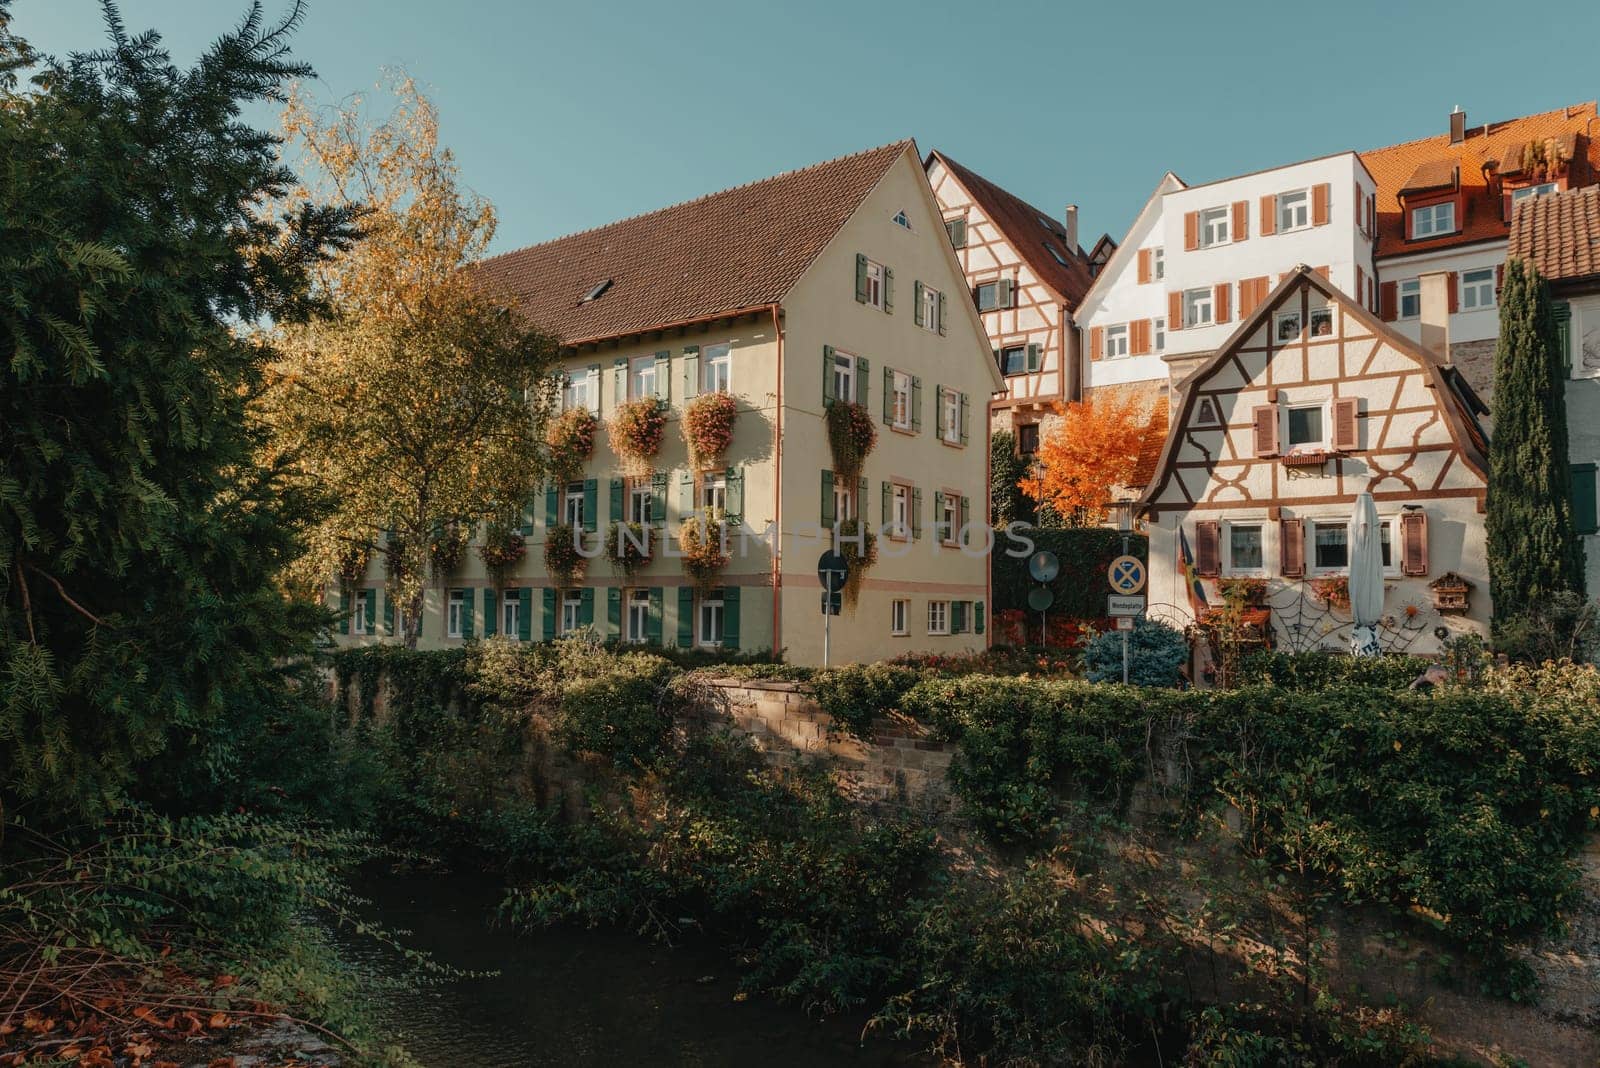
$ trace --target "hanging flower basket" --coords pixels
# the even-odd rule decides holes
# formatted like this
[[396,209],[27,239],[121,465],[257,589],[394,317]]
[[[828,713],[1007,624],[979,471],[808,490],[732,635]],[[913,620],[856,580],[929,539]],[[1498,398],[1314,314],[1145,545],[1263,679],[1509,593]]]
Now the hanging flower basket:
[[447,576],[457,571],[464,560],[468,543],[468,529],[461,524],[449,523],[435,533],[430,542],[429,553],[435,577]]
[[493,522],[486,526],[484,543],[478,548],[479,555],[486,568],[494,578],[497,587],[503,585],[504,576],[526,557],[526,545],[523,536],[511,523]]
[[686,573],[692,578],[697,589],[704,590],[714,585],[716,577],[728,565],[729,557],[723,545],[723,524],[709,512],[703,510],[684,519],[679,532],[680,549]]
[[640,477],[651,472],[650,461],[657,455],[663,441],[668,409],[666,404],[657,398],[643,398],[618,405],[608,428],[613,449],[623,461],[624,474],[634,477]]
[[346,585],[354,585],[363,579],[368,569],[372,553],[371,545],[362,544],[352,544],[341,553],[338,564],[340,578]]
[[388,537],[384,552],[384,558],[385,570],[387,577],[392,580],[399,580],[408,576],[409,570],[406,560],[406,546],[404,540],[397,536],[392,534]]
[[629,580],[652,559],[654,546],[653,535],[643,523],[619,523],[611,525],[606,537],[606,554],[620,573]]
[[583,572],[587,560],[578,551],[573,527],[566,524],[558,524],[548,529],[544,546],[544,562],[547,573],[561,586],[570,586]]
[[877,433],[870,415],[863,404],[836,402],[827,408],[825,417],[835,477],[850,483],[859,477],[866,458],[876,445]]
[[858,519],[852,518],[844,520],[838,524],[838,550],[844,557],[848,566],[845,584],[842,592],[844,605],[852,610],[856,607],[866,571],[877,562],[877,539],[875,533],[868,527],[864,529]]
[[550,455],[550,468],[558,481],[570,481],[576,477],[592,454],[597,426],[596,416],[586,408],[574,408],[562,413],[548,424],[546,442]]
[[731,394],[719,391],[701,395],[690,402],[683,412],[682,428],[692,464],[701,468],[711,466],[722,456],[731,444],[737,415],[737,403]]
[[1268,591],[1267,579],[1261,578],[1229,578],[1218,581],[1219,591],[1225,602],[1231,604],[1236,601],[1241,607],[1261,607],[1265,602]]
[[1315,596],[1331,609],[1349,609],[1350,603],[1348,576],[1338,575],[1313,580],[1311,585]]

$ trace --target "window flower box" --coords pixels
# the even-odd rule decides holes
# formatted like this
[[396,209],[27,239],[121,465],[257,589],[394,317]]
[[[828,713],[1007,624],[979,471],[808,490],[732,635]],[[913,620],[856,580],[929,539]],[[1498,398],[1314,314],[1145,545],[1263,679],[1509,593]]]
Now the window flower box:
[[1287,453],[1282,458],[1282,463],[1287,467],[1303,467],[1320,466],[1326,462],[1332,454],[1325,450],[1307,450]]

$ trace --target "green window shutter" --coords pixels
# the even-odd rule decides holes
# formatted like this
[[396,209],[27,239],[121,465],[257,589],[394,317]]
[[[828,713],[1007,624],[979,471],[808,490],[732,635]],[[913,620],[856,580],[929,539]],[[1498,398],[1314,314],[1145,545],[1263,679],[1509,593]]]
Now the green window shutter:
[[654,472],[651,477],[651,521],[664,523],[667,517],[667,498],[669,479],[667,472]]
[[385,586],[383,596],[384,633],[389,636],[395,636],[395,607],[390,588]]
[[894,373],[891,367],[885,366],[883,370],[883,419],[886,424],[893,424],[893,379]]
[[937,332],[941,335],[946,335],[946,299],[945,295],[942,291],[938,294],[937,301]]
[[682,379],[683,383],[682,396],[685,401],[698,395],[699,391],[699,347],[695,345],[689,345],[684,347]]
[[934,494],[933,505],[934,541],[938,542],[943,541],[948,536],[943,527],[943,509],[944,493],[936,490]]
[[546,514],[546,532],[558,525],[560,488],[553,483],[546,488],[545,510]]
[[866,303],[868,299],[868,261],[864,254],[857,253],[856,258],[856,300],[860,303]]
[[740,588],[730,586],[723,590],[724,613],[723,618],[723,636],[722,647],[729,649],[738,649],[740,644],[739,634],[740,626]]
[[610,519],[613,524],[620,522],[625,518],[624,503],[625,484],[622,478],[611,478],[609,486],[609,513]]
[[973,629],[975,634],[984,634],[986,625],[985,620],[985,606],[983,601],[973,601]]
[[965,612],[968,602],[960,601],[951,601],[950,606],[950,630],[953,635],[965,632]]
[[587,369],[590,395],[590,410],[597,415],[602,411],[601,396],[601,364],[595,363],[589,365]]
[[580,626],[592,626],[594,622],[594,587],[585,587],[580,590],[579,621]]
[[821,473],[821,525],[825,530],[830,529],[834,526],[836,520],[834,488],[834,474],[832,470],[824,469]]
[[834,364],[835,348],[830,345],[823,345],[823,387],[822,402],[825,409],[835,401],[834,384]]
[[532,587],[522,587],[517,590],[518,598],[518,640],[524,642],[531,641],[532,631]]
[[677,643],[679,647],[687,648],[693,646],[694,624],[694,591],[692,586],[683,586],[678,589]]
[[958,531],[965,531],[970,521],[970,500],[968,496],[964,495],[960,497],[958,511]]
[[373,589],[365,589],[362,596],[365,619],[365,630],[370,635],[377,634],[376,621],[376,611],[377,591]]
[[613,389],[613,405],[619,405],[629,399],[627,385],[629,360],[624,357],[618,357],[614,360]]
[[622,590],[617,587],[609,587],[607,591],[607,619],[608,635],[622,636]]
[[894,277],[892,269],[885,266],[883,270],[883,311],[892,314],[893,310]]
[[556,637],[557,628],[558,592],[553,588],[545,588],[542,595],[543,609],[542,627],[544,640],[549,641]]
[[483,637],[488,638],[494,637],[497,633],[498,625],[499,600],[496,591],[493,587],[486,587],[484,591],[484,614]]
[[660,351],[655,354],[655,397],[664,402],[670,402],[670,380],[671,360],[670,351]]
[[921,518],[922,512],[922,489],[914,488],[912,492],[911,510],[912,540],[919,540],[922,535],[922,522]]
[[913,376],[912,380],[911,417],[911,428],[913,432],[920,432],[921,426],[922,394],[922,385],[920,377]]
[[1036,372],[1040,370],[1042,365],[1042,346],[1037,343],[1029,343],[1026,348],[1026,367],[1029,372]]
[[1593,534],[1600,530],[1600,511],[1597,507],[1597,490],[1596,465],[1592,463],[1571,464],[1572,488],[1571,492],[1574,526],[1578,534]]
[[884,480],[881,484],[881,522],[886,526],[893,522],[893,484]]
[[868,495],[869,481],[865,476],[861,476],[858,480],[856,505],[859,519],[864,528],[868,523]]
[[680,518],[689,516],[695,511],[694,490],[694,477],[692,471],[684,471],[680,477]]
[[962,445],[967,445],[969,438],[968,430],[969,422],[969,403],[968,394],[962,392],[959,396],[959,440]]
[[663,613],[664,591],[660,586],[648,590],[649,602],[647,624],[647,639],[650,644],[658,646],[662,645],[663,631]]
[[352,633],[353,627],[353,620],[351,606],[351,598],[349,589],[341,585],[339,592],[339,632],[347,634]]
[[585,531],[592,533],[598,529],[598,503],[597,496],[598,480],[593,478],[584,480],[583,499],[583,515]]
[[744,492],[744,469],[729,467],[725,473],[725,520],[736,528],[743,522]]
[[856,402],[865,407],[869,404],[870,364],[867,359],[858,357],[856,371],[857,393]]
[[914,303],[913,308],[914,324],[918,326],[924,326],[923,303],[923,284],[918,280],[914,280]]
[[945,438],[944,411],[942,400],[944,390],[942,385],[936,384],[934,404],[935,410],[935,434],[941,440]]
[[461,631],[463,640],[471,640],[474,636],[475,596],[475,590],[471,587],[462,589],[463,599]]
[[534,532],[534,525],[535,503],[531,500],[526,502],[521,510],[519,532],[525,538],[530,537]]

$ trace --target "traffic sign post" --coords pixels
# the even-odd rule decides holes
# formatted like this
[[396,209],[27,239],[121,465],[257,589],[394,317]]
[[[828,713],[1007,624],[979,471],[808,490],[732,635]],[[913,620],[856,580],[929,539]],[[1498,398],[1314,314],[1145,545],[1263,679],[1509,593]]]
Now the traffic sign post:
[[1108,614],[1116,618],[1116,625],[1122,639],[1123,683],[1128,684],[1130,676],[1130,634],[1134,627],[1136,617],[1143,614],[1145,598],[1140,595],[1146,585],[1147,575],[1145,563],[1129,553],[1131,532],[1135,506],[1130,502],[1117,504],[1118,524],[1122,534],[1122,554],[1113,560],[1108,567],[1107,576],[1111,592],[1108,598]]
[[1135,617],[1144,613],[1146,600],[1144,596],[1125,596],[1113,594],[1108,597],[1108,609],[1107,614],[1112,617]]
[[1041,612],[1041,648],[1048,647],[1048,635],[1046,611],[1053,602],[1054,596],[1048,585],[1059,573],[1059,560],[1055,554],[1047,550],[1040,550],[1029,557],[1027,568],[1031,578],[1042,584],[1030,591],[1028,598],[1029,607]]
[[848,560],[836,550],[829,549],[822,553],[818,562],[818,576],[822,591],[821,606],[824,622],[823,668],[829,667],[831,649],[831,617],[840,613],[842,605],[842,592],[848,577]]

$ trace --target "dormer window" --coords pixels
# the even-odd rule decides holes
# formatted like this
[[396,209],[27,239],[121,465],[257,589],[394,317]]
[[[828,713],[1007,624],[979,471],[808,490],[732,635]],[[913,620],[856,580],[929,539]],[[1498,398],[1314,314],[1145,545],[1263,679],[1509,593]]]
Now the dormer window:
[[1554,193],[1559,189],[1558,184],[1554,182],[1548,182],[1513,190],[1511,194],[1512,203],[1514,204],[1528,198]]
[[1453,200],[1412,208],[1412,237],[1418,239],[1454,233],[1456,229],[1455,204]]
[[613,280],[608,278],[598,283],[581,299],[580,304],[592,302],[602,296],[611,287]]

